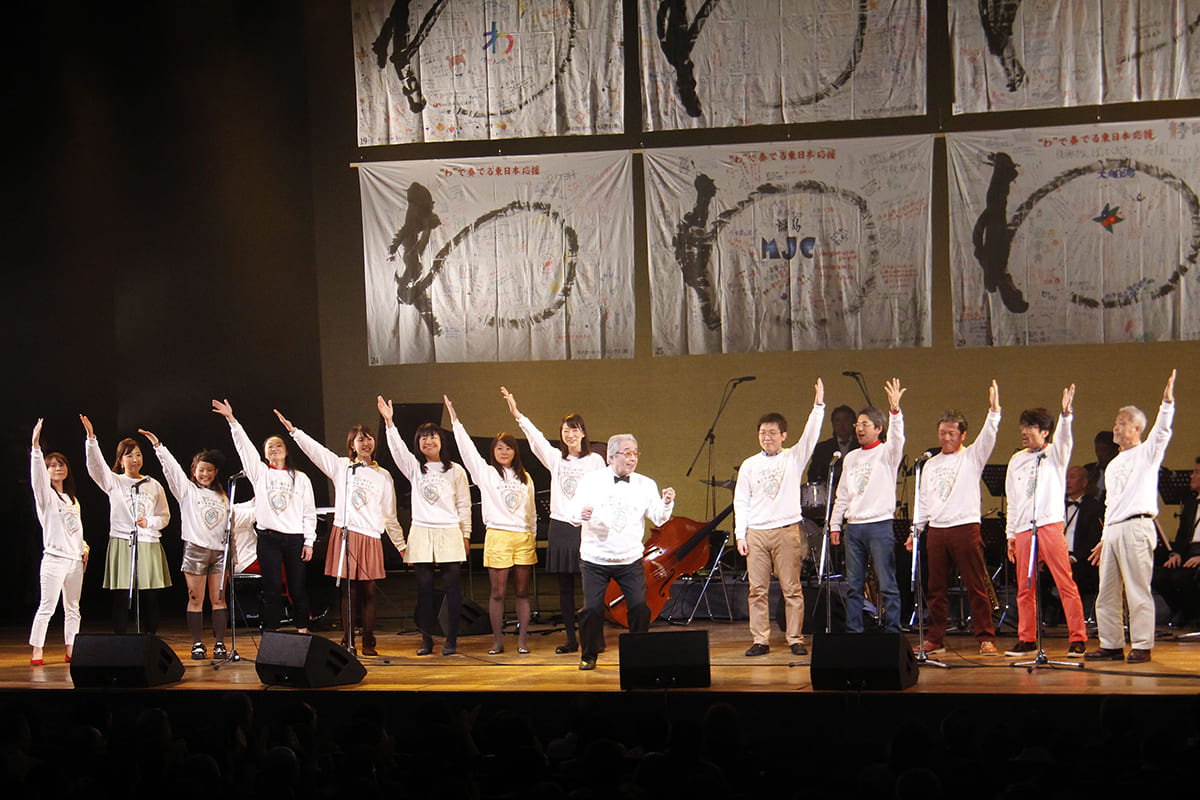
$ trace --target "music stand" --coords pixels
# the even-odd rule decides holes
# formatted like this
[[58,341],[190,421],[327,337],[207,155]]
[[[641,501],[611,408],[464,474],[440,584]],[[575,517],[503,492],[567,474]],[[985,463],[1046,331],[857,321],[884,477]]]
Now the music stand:
[[1158,487],[1158,492],[1164,503],[1168,505],[1181,505],[1190,493],[1190,481],[1193,470],[1170,470],[1164,469],[1159,472]]
[[1008,464],[988,464],[983,467],[981,475],[981,479],[987,489],[992,496],[1001,498],[1005,498],[1005,487]]

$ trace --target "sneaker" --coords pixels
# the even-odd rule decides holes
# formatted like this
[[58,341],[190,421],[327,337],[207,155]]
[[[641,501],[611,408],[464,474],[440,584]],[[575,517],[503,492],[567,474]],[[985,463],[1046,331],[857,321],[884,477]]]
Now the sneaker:
[[922,648],[926,655],[934,655],[946,652],[945,644],[935,644],[927,640],[923,643]]
[[1009,657],[1019,657],[1036,653],[1037,649],[1037,643],[1033,642],[1018,640],[1011,648],[1005,651],[1005,655]]
[[803,643],[792,643],[790,647],[791,654],[797,656],[803,656],[808,654],[808,650]]
[[764,655],[768,653],[770,649],[768,645],[759,643],[755,643],[745,651],[745,656],[750,657],[754,657]]
[[998,656],[999,653],[993,641],[984,641],[980,643],[979,654],[982,656]]
[[1123,649],[1119,648],[1107,648],[1101,647],[1096,650],[1085,653],[1084,660],[1093,661],[1104,660],[1123,661],[1125,657]]
[[1086,651],[1085,643],[1081,641],[1074,641],[1069,644],[1069,647],[1067,653],[1068,658],[1081,658],[1085,657]]
[[206,657],[206,646],[201,642],[195,642],[191,650],[191,658],[194,660],[204,660]]
[[217,642],[214,646],[213,655],[215,659],[224,659],[228,657],[228,653],[225,644],[222,642]]

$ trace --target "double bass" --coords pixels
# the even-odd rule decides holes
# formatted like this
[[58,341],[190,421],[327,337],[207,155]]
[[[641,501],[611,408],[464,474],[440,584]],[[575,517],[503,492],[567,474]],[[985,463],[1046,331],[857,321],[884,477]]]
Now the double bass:
[[[671,596],[670,589],[675,580],[684,575],[693,574],[708,564],[710,551],[709,540],[711,534],[734,509],[732,504],[711,520],[705,523],[682,517],[674,517],[658,527],[653,528],[645,546],[643,558],[646,581],[646,599],[651,621],[657,618]],[[628,626],[627,611],[624,596],[615,582],[610,581],[606,591],[606,619],[624,627]]]

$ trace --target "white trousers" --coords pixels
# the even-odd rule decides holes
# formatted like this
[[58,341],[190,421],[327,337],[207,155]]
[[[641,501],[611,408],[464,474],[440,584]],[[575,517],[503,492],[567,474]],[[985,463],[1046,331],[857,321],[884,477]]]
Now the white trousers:
[[41,565],[40,574],[41,596],[40,603],[33,622],[29,643],[32,647],[44,647],[45,640],[50,620],[56,609],[61,595],[64,609],[64,641],[67,646],[72,646],[80,627],[79,603],[83,581],[84,567],[82,560],[44,553]]
[[1116,523],[1105,528],[1099,568],[1099,591],[1096,603],[1096,616],[1100,646],[1107,649],[1124,649],[1122,589],[1128,606],[1131,647],[1135,649],[1150,649],[1154,647],[1155,629],[1155,608],[1151,591],[1151,581],[1153,570],[1153,556],[1157,536],[1153,518],[1139,518]]

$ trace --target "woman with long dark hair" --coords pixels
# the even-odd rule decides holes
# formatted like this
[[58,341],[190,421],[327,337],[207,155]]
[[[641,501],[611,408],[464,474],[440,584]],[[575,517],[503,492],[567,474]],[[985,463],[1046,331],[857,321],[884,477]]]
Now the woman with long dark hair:
[[362,654],[369,656],[377,655],[375,629],[377,606],[375,581],[386,577],[381,536],[385,531],[398,551],[403,553],[407,547],[402,529],[397,519],[394,482],[390,474],[373,460],[377,443],[365,425],[354,425],[346,436],[347,457],[340,457],[294,425],[276,409],[276,415],[300,448],[333,483],[335,488],[335,511],[333,532],[329,540],[324,569],[326,575],[349,580],[349,593],[343,593],[341,602],[342,646],[349,649],[351,642],[351,611],[361,597]]
[[105,463],[92,424],[86,415],[79,415],[87,436],[85,446],[88,473],[110,499],[110,529],[103,586],[113,591],[113,633],[126,633],[128,626],[129,596],[132,574],[130,539],[136,535],[138,608],[142,632],[153,634],[157,631],[159,616],[158,590],[172,586],[169,569],[161,543],[161,531],[171,520],[165,492],[157,480],[140,474],[144,461],[139,445],[133,438],[122,439],[117,446],[114,463],[111,468]]
[[518,653],[528,654],[528,628],[530,616],[529,589],[533,568],[537,560],[534,539],[536,513],[532,480],[523,467],[516,439],[506,431],[493,437],[486,462],[457,416],[449,397],[443,397],[452,422],[455,439],[467,470],[480,490],[485,527],[484,566],[488,568],[490,583],[489,612],[494,644],[489,654],[503,653],[503,624],[504,608],[509,572],[514,574],[518,625]]
[[31,665],[38,666],[44,664],[44,645],[49,623],[61,595],[64,614],[64,634],[66,661],[70,662],[75,638],[80,626],[79,597],[90,551],[84,537],[74,478],[65,455],[55,452],[43,455],[39,442],[44,419],[39,418],[32,432],[31,463],[31,479],[37,516],[43,532],[43,555],[40,570],[41,599],[34,620],[29,641],[32,648]]
[[561,613],[566,634],[566,643],[555,648],[558,654],[572,653],[578,650],[575,621],[576,600],[575,591],[576,575],[580,573],[579,555],[581,526],[571,524],[568,509],[580,480],[585,474],[606,467],[604,458],[591,450],[585,422],[580,415],[572,413],[563,417],[559,428],[560,442],[558,446],[551,444],[532,422],[519,411],[514,397],[505,387],[501,387],[501,393],[520,428],[524,432],[534,454],[551,473],[550,516],[546,570],[557,575]]
[[393,403],[377,396],[378,410],[385,422],[387,442],[395,463],[412,487],[412,518],[405,558],[414,568],[417,580],[417,622],[422,634],[422,643],[416,655],[430,655],[433,651],[432,631],[436,614],[434,606],[434,569],[440,568],[448,618],[442,655],[451,655],[457,652],[457,641],[462,605],[461,580],[461,564],[466,560],[471,536],[471,501],[467,477],[463,467],[444,458],[442,452],[442,433],[440,427],[431,423],[420,424],[414,436],[413,451],[408,449],[395,426]]
[[305,563],[311,560],[316,534],[316,509],[313,488],[309,477],[292,466],[285,441],[279,436],[270,436],[264,442],[261,458],[243,427],[238,422],[228,401],[212,400],[213,411],[226,419],[243,468],[254,489],[258,561],[262,576],[263,590],[260,617],[264,631],[278,630],[282,614],[283,574],[286,570],[289,595],[293,603],[293,620],[299,633],[307,633],[310,617],[306,585]]

